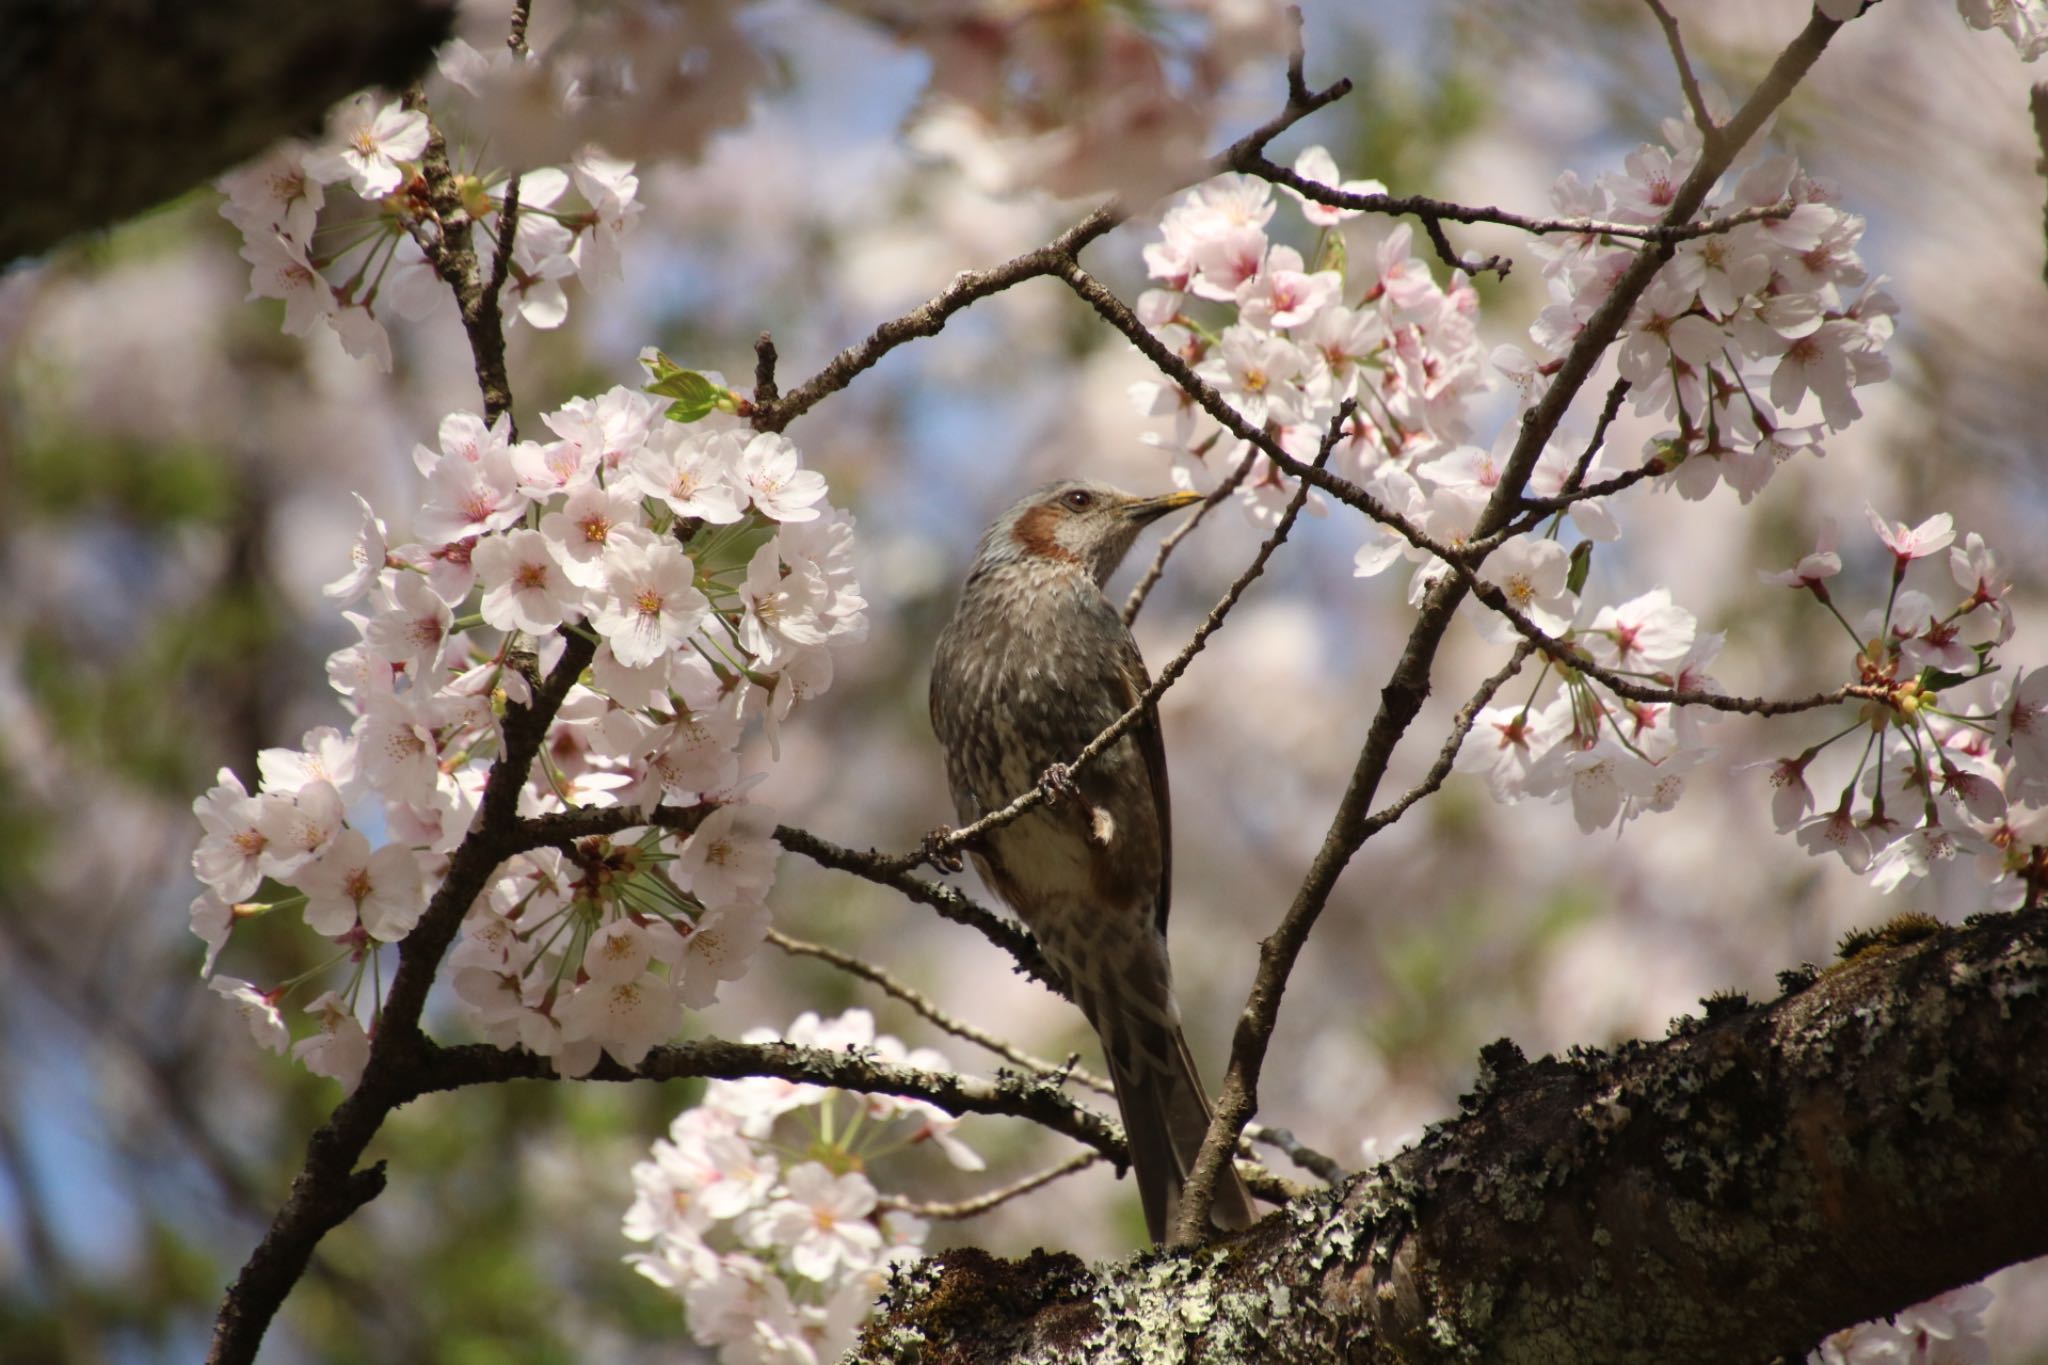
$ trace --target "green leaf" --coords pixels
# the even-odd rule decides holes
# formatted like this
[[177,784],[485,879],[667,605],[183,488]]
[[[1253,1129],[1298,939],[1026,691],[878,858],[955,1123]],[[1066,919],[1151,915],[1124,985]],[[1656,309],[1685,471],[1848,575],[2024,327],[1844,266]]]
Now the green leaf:
[[1348,255],[1346,242],[1341,228],[1326,229],[1315,270],[1320,271],[1334,271],[1341,279],[1348,274]]
[[1592,547],[1592,541],[1580,541],[1572,550],[1568,572],[1567,587],[1575,595],[1582,592],[1590,570]]
[[647,392],[676,400],[665,412],[670,420],[685,423],[697,421],[722,404],[731,401],[731,395],[699,373],[679,367],[663,353],[656,351],[648,367],[654,379],[645,386]]

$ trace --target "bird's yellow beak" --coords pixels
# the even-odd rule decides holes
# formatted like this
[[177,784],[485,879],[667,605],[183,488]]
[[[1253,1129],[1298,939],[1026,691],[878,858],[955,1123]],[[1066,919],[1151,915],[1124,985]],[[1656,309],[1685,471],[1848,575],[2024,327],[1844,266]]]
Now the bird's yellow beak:
[[1124,515],[1141,525],[1146,524],[1172,511],[1202,501],[1205,495],[1191,491],[1182,491],[1153,498],[1135,499],[1124,505]]

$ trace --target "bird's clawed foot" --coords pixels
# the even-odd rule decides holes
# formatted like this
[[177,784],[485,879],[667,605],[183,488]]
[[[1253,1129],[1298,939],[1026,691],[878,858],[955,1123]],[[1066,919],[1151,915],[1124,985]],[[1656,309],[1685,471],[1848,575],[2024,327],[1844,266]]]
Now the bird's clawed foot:
[[1038,791],[1049,806],[1071,801],[1088,816],[1087,841],[1096,848],[1107,848],[1115,834],[1115,821],[1107,809],[1088,805],[1073,778],[1071,765],[1055,762],[1046,768],[1039,780]]
[[941,873],[954,875],[964,869],[964,861],[958,852],[943,846],[954,833],[952,826],[941,825],[926,834],[921,844],[920,849],[922,859]]
[[1073,779],[1071,766],[1065,763],[1055,762],[1046,768],[1039,779],[1038,788],[1047,804],[1055,804],[1064,800],[1078,800],[1080,796],[1079,790]]

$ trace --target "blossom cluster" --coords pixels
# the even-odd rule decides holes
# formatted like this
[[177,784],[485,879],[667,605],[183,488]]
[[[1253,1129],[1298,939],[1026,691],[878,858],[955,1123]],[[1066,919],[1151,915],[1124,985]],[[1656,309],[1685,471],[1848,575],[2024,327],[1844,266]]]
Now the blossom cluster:
[[[313,1003],[323,1036],[297,1045],[307,1064],[352,1083],[368,1048],[356,1012],[367,974],[375,995],[379,945],[401,941],[416,924],[475,819],[508,702],[525,704],[576,634],[595,643],[594,659],[563,696],[517,805],[522,818],[616,807],[632,813],[613,834],[545,840],[505,861],[468,912],[451,963],[456,999],[484,1038],[550,1056],[562,1074],[586,1074],[604,1050],[630,1066],[743,972],[763,936],[775,853],[772,820],[745,803],[740,740],[758,716],[773,743],[793,704],[830,686],[833,649],[865,637],[865,606],[850,566],[852,519],[825,502],[826,485],[783,436],[747,430],[723,384],[650,355],[656,394],[618,388],[543,415],[553,441],[512,440],[508,422],[455,412],[440,423],[438,448],[414,450],[426,491],[408,544],[394,546],[366,501],[351,570],[329,586],[359,636],[327,661],[350,724],[313,729],[298,748],[264,750],[254,793],[229,770],[194,806],[205,832],[192,860],[205,889],[192,908],[193,929],[209,943],[208,974],[238,919],[294,909],[354,967],[348,986]],[[222,979],[214,987],[237,1002],[260,1039],[280,1051],[287,1036],[277,1005],[285,993]],[[672,815],[667,828],[639,818],[658,805]]]
[[[1828,585],[1843,569],[1831,529],[1792,569],[1764,575],[1767,582],[1811,594],[1851,640],[1851,680],[1867,694],[1848,726],[1795,755],[1767,763],[1776,825],[1815,855],[1836,855],[1883,892],[1949,863],[1974,864],[1995,908],[2010,909],[2037,899],[2048,881],[2048,670],[1997,678],[1997,652],[2014,634],[2009,585],[1981,536],[1971,532],[1958,543],[1950,515],[1940,513],[1912,527],[1888,521],[1872,510],[1868,519],[1892,566],[1886,603],[1852,627]],[[1823,753],[1861,737],[1855,762],[1832,808],[1818,811],[1808,772]],[[1921,570],[1922,587],[1907,586],[1916,564],[1931,560],[1948,570],[1945,583]]]
[[[841,1357],[879,1294],[889,1267],[916,1259],[927,1235],[927,1222],[904,1209],[886,1207],[869,1174],[877,1162],[914,1144],[935,1143],[957,1169],[981,1170],[982,1160],[952,1133],[957,1119],[927,1102],[761,1077],[711,1082],[700,1104],[681,1113],[632,1174],[635,1198],[623,1221],[625,1236],[648,1247],[626,1258],[641,1274],[684,1301],[693,1335],[733,1365],[814,1365]],[[786,1042],[838,1052],[859,1051],[884,1062],[945,1073],[953,1069],[942,1055],[876,1032],[871,1014],[858,1008],[830,1020],[806,1012],[782,1035],[762,1029],[746,1034],[746,1042]]]
[[[1968,26],[1983,31],[1998,30],[2010,40],[2024,61],[2031,62],[2048,52],[2048,0],[1958,0],[1958,10]],[[1842,22],[1858,18],[1864,8],[1864,0],[1816,0],[1816,8],[1828,18]]]
[[1982,1314],[1991,1301],[1991,1292],[1980,1284],[1951,1290],[1885,1318],[1867,1322],[1830,1335],[1807,1359],[1809,1365],[1990,1365],[1991,1358]]
[[[1546,661],[1528,700],[1479,712],[1456,761],[1456,770],[1483,775],[1496,799],[1511,804],[1529,796],[1571,803],[1576,821],[1586,833],[1646,812],[1671,810],[1683,793],[1687,774],[1709,753],[1699,710],[1621,697],[1593,674]],[[1699,631],[1696,618],[1660,588],[1597,611],[1583,627],[1569,627],[1577,605],[1565,585],[1565,555],[1553,542],[1523,537],[1495,553],[1482,571],[1538,626],[1573,644],[1585,657],[1612,673],[1651,685],[1687,691],[1720,691],[1707,671],[1726,641],[1721,633]],[[1554,674],[1561,684],[1548,702],[1538,705],[1533,698]]]
[[[1339,223],[1357,214],[1294,196],[1316,239],[1309,254],[1268,234],[1277,205],[1266,181],[1234,173],[1213,179],[1188,192],[1163,215],[1160,239],[1143,253],[1154,286],[1137,301],[1139,317],[1249,424],[1273,434],[1287,453],[1305,461],[1315,456],[1333,418],[1348,399],[1357,404],[1331,456],[1336,470],[1364,482],[1383,468],[1406,469],[1454,449],[1470,432],[1468,404],[1487,384],[1474,324],[1478,295],[1461,271],[1442,287],[1411,250],[1411,229],[1400,225],[1380,243],[1368,268],[1352,269]],[[1131,390],[1142,411],[1172,419],[1171,432],[1145,438],[1173,454],[1175,481],[1206,492],[1251,460],[1237,491],[1256,517],[1276,518],[1293,493],[1294,481],[1169,384],[1142,382]],[[1295,163],[1302,176],[1352,193],[1384,192],[1375,181],[1342,182],[1327,150],[1312,146]]]
[[[314,146],[289,139],[221,180],[222,214],[244,234],[243,257],[251,266],[251,296],[283,300],[285,334],[305,337],[319,323],[330,327],[350,354],[392,368],[388,318],[422,319],[453,298],[420,244],[438,242],[463,221],[477,225],[487,242],[497,241],[508,193],[516,181],[519,205],[507,272],[505,318],[545,330],[561,326],[569,314],[564,282],[586,270],[617,277],[620,239],[641,211],[634,165],[586,144],[567,167],[539,167],[516,175],[465,170],[454,176],[460,209],[434,204],[420,166],[436,133],[423,110],[365,93],[338,108],[324,141]],[[459,89],[479,89],[481,58],[458,41],[442,57],[442,70]],[[349,207],[328,205],[326,187],[345,182],[354,197]]]
[[[1965,21],[1973,28],[1988,31],[1994,29],[2004,34],[2018,51],[2023,61],[2032,62],[2048,52],[2048,4],[2041,0],[1959,0],[1958,7]],[[1842,8],[1846,0],[1827,0],[1823,10],[1831,11]]]
[[[1724,480],[1746,503],[1763,488],[1779,465],[1801,451],[1820,454],[1823,437],[1861,416],[1854,390],[1890,374],[1883,348],[1893,332],[1894,300],[1871,280],[1857,250],[1864,221],[1828,202],[1828,191],[1783,154],[1765,157],[1707,196],[1703,218],[1783,210],[1683,241],[1631,309],[1617,352],[1619,376],[1629,382],[1634,411],[1673,422],[1649,440],[1645,457],[1684,498],[1702,499]],[[1596,229],[1539,242],[1550,299],[1531,331],[1544,361],[1505,346],[1493,358],[1532,400],[1638,254],[1641,242]],[[1588,182],[1567,171],[1552,190],[1553,204],[1567,217],[1617,225],[1650,225],[1661,220],[1702,154],[1701,134],[1690,122],[1672,117],[1663,124],[1665,144],[1644,144],[1626,157],[1623,170]]]
[[1283,53],[1287,26],[1279,0],[1171,0],[1148,6],[1039,7],[996,0],[962,0],[942,6],[910,6],[859,0],[847,7],[870,15],[899,39],[915,44],[930,57],[930,83],[913,118],[909,140],[921,151],[950,158],[982,187],[996,194],[1038,187],[1065,197],[1115,190],[1140,203],[1199,176],[1218,99],[1232,77],[1250,65]]

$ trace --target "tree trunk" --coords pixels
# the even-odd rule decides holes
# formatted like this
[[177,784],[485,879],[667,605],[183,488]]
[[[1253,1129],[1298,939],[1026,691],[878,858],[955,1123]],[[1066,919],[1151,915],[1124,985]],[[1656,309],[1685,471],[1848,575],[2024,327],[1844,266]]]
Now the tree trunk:
[[1506,1039],[1483,1050],[1480,1082],[1456,1116],[1386,1166],[1209,1247],[1096,1267],[1045,1251],[1013,1263],[971,1250],[940,1255],[902,1276],[854,1359],[879,1362],[1266,1361],[1728,1362],[1801,1356],[1830,1331],[1890,1312],[2048,1249],[2048,911],[2033,910],[1942,931],[1904,918],[1851,960],[1819,974],[1787,973],[1788,995],[1764,1007],[1721,996],[1662,1041],[1530,1062]]

